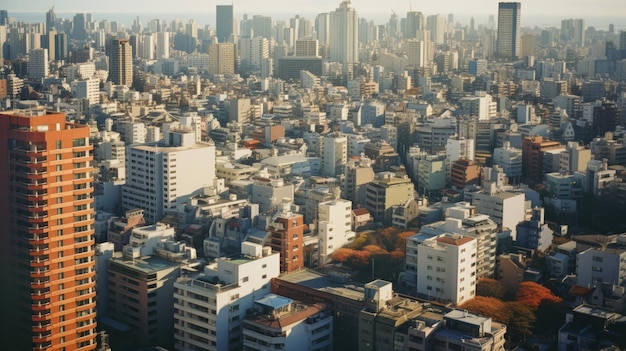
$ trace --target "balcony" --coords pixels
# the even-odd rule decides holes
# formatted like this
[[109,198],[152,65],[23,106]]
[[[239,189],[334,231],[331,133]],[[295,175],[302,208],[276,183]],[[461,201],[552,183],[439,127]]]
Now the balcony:
[[40,256],[35,257],[30,261],[31,265],[32,266],[38,267],[36,266],[42,267],[46,265],[49,260],[49,256],[47,255],[42,255]]
[[35,313],[32,314],[32,321],[37,322],[46,322],[50,316],[51,315],[50,310],[51,309],[47,309],[45,310],[39,311]]
[[50,328],[51,324],[51,321],[49,320],[46,321],[33,324],[32,328],[32,332],[35,333],[42,333],[47,331],[46,329]]
[[48,330],[49,331],[44,331],[37,333],[33,334],[33,340],[35,343],[39,342],[43,342],[50,337],[51,337],[52,333],[52,332]]
[[34,350],[42,350],[50,348],[52,346],[52,342],[50,341],[44,341],[46,342],[37,343],[36,341],[33,347]]
[[32,306],[33,309],[36,309],[50,305],[50,298],[45,298],[45,299],[34,301],[31,306]]
[[50,270],[48,266],[43,266],[30,271],[30,274],[31,278],[41,278],[47,276],[47,275]]
[[20,145],[11,149],[10,152],[15,155],[41,156],[43,156],[47,150],[45,145]]
[[36,298],[39,296],[45,296],[45,295],[50,293],[50,288],[48,287],[44,287],[46,288],[42,288],[38,289],[34,288],[32,290],[31,297]]

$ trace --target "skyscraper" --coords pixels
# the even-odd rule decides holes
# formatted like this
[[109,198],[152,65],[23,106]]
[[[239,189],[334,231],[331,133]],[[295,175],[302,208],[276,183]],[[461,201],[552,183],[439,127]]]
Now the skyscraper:
[[521,7],[521,3],[517,2],[499,2],[498,20],[497,39],[496,55],[498,59],[512,60],[516,59],[520,55],[521,49],[521,32],[520,27]]
[[48,49],[36,49],[30,51],[29,56],[29,60],[27,66],[27,72],[29,79],[34,80],[40,80],[48,76],[49,71],[48,56]]
[[351,5],[351,1],[348,0],[341,2],[340,7],[330,13],[330,39],[329,37],[330,60],[340,62],[346,64],[351,64],[358,63],[358,19],[356,11]]
[[220,43],[228,42],[230,38],[234,33],[234,20],[233,5],[216,5],[216,32],[217,38]]
[[132,55],[132,49],[128,39],[114,39],[109,48],[110,49],[109,62],[109,80],[117,85],[122,85],[131,86],[133,78]]
[[77,40],[82,40],[87,39],[87,35],[85,18],[85,14],[79,13],[78,13],[74,16],[73,21],[73,33],[72,31],[73,36],[72,37]]
[[92,147],[89,143],[89,128],[85,125],[67,123],[65,114],[48,112],[43,109],[0,113],[0,160],[5,166],[0,171],[0,182],[5,185],[0,191],[0,209],[1,267],[4,286],[1,301],[3,314],[7,320],[2,324],[11,337],[4,340],[9,349],[92,350],[96,348],[96,326],[94,228]]
[[417,38],[417,32],[424,29],[424,15],[420,12],[415,11],[411,11],[407,13],[406,21],[405,38],[410,39]]

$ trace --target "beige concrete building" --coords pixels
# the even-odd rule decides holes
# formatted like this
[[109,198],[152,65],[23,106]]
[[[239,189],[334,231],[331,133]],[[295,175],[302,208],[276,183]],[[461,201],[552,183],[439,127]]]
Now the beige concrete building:
[[410,179],[406,175],[400,176],[390,172],[382,172],[377,174],[374,180],[367,185],[366,190],[366,207],[373,216],[375,220],[383,223],[390,224],[392,220],[392,206],[406,203],[407,200],[413,197],[415,193],[414,186]]
[[209,74],[233,74],[235,71],[235,47],[233,43],[220,43],[209,46]]

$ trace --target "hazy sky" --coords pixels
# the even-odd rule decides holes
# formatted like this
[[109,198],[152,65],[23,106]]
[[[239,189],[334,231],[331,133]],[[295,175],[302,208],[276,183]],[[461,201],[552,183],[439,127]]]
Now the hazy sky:
[[[45,12],[54,5],[56,13],[90,12],[94,13],[107,12],[117,13],[126,12],[141,14],[158,13],[196,13],[201,14],[214,13],[216,4],[229,4],[231,1],[213,0],[163,0],[139,1],[117,0],[52,0],[30,0],[26,1],[8,0],[0,0],[0,8],[13,12]],[[452,13],[459,15],[497,15],[497,1],[491,0],[431,0],[427,1],[389,0],[353,0],[352,4],[363,17],[369,14],[376,14],[378,18],[388,18],[393,9],[401,18],[409,9],[410,2],[413,10],[420,11],[426,15],[439,13],[445,15]],[[598,17],[623,18],[626,23],[626,0],[524,0],[522,4],[522,22],[525,15],[534,16],[561,18],[579,17],[583,18]],[[235,13],[239,19],[243,13],[272,15],[281,13],[288,14],[309,14],[333,11],[339,4],[340,0],[234,0]]]

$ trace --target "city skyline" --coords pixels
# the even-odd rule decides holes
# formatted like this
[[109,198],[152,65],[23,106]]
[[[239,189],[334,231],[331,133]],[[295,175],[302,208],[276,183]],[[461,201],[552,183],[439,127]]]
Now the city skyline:
[[[54,4],[47,0],[34,0],[27,5],[22,3],[11,3],[3,7],[10,13],[20,13],[27,14],[44,13],[53,7],[57,13],[78,13],[85,12],[104,15],[109,14],[171,15],[193,15],[198,22],[214,25],[216,5],[226,5],[233,4],[235,17],[239,19],[245,14],[256,14],[276,16],[276,19],[296,14],[310,15],[333,11],[341,2],[336,0],[324,0],[313,3],[303,1],[286,3],[282,0],[270,0],[261,4],[248,0],[242,1],[207,3],[194,0],[182,0],[173,5],[161,0],[148,7],[142,4],[131,4],[116,0],[109,1],[105,4],[88,3],[72,0],[66,1],[61,4]],[[401,17],[410,11],[419,11],[425,14],[437,14],[446,15],[450,13],[460,17],[497,15],[498,1],[478,0],[470,4],[451,0],[444,0],[433,3],[414,3],[410,1],[397,1],[384,7],[372,2],[357,1],[351,1],[352,6],[358,11],[360,17],[372,19],[378,22],[387,21],[394,12]],[[522,20],[522,26],[546,25],[545,20],[570,17],[621,19],[615,15],[626,11],[626,4],[618,0],[604,0],[602,5],[578,0],[574,1],[558,0],[547,3],[536,0],[527,0],[522,2],[524,13]],[[621,22],[616,22],[616,26],[626,28],[626,15]],[[615,11],[621,8],[624,11]]]

